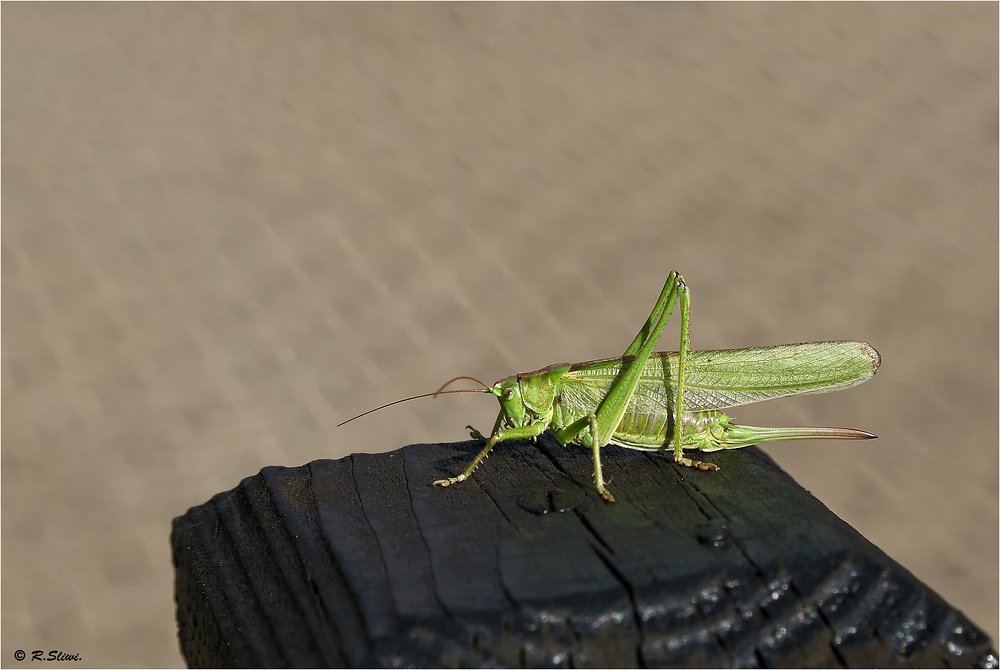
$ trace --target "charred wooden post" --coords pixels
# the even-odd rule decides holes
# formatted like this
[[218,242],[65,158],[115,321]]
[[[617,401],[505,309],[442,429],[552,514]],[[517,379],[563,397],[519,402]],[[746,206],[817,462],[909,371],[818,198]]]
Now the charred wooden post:
[[467,667],[471,666],[624,667],[703,666],[728,667],[997,667],[997,655],[987,635],[815,499],[756,448],[709,454],[721,472],[702,472],[674,465],[669,456],[607,447],[601,453],[617,503],[604,503],[594,491],[589,451],[562,447],[545,435],[537,443],[504,443],[469,481],[444,490],[429,483],[460,471],[479,448],[478,443],[411,445],[395,452],[316,461],[298,468],[269,467],[174,521],[172,538],[180,644],[189,666]]

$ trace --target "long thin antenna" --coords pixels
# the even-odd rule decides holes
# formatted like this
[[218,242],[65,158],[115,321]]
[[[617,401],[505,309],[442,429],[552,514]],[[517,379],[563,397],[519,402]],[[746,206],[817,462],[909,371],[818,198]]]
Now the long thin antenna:
[[355,416],[337,425],[339,427],[344,425],[349,422],[385,408],[404,402],[415,399],[435,396],[443,394],[468,393],[489,393],[489,386],[486,390],[470,389],[443,391],[438,391],[430,393],[413,396],[385,404]]
[[474,381],[484,387],[488,392],[491,387],[486,384],[478,379],[473,377],[467,376],[459,376],[451,379],[444,383],[435,393],[438,394],[442,392],[445,388],[455,381],[463,379]]

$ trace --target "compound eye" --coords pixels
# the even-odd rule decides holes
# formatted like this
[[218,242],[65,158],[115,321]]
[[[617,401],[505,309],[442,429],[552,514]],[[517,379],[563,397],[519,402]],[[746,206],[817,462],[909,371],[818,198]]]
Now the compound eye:
[[504,390],[503,394],[505,399],[510,400],[514,395],[514,389],[511,387],[509,387]]

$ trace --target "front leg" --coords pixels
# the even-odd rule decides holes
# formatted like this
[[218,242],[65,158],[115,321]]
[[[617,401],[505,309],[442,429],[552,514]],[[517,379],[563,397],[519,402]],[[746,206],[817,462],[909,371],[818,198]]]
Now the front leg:
[[546,423],[540,421],[527,426],[495,431],[484,447],[464,471],[456,477],[434,481],[432,485],[446,487],[467,479],[495,445],[500,442],[508,440],[533,438],[544,432],[547,427]]
[[[465,426],[470,432],[470,437],[484,444],[488,442],[488,438],[484,437],[481,433],[470,425]],[[493,428],[490,434],[493,435],[498,432],[502,423],[504,416],[503,410],[501,409],[496,420]]]

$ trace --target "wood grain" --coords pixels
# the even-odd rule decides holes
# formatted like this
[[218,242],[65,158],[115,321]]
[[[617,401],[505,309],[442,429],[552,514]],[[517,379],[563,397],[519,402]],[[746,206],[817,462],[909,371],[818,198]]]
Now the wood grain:
[[603,503],[593,489],[588,451],[561,447],[547,434],[537,443],[502,444],[469,481],[448,489],[431,487],[429,482],[460,470],[479,446],[475,443],[411,445],[393,452],[316,461],[297,468],[270,467],[175,520],[172,536],[180,642],[189,666],[481,667],[691,667],[996,667],[997,657],[986,634],[806,492],[757,448],[709,456],[723,468],[717,473],[678,468],[667,456],[607,447],[602,453],[617,503]]

